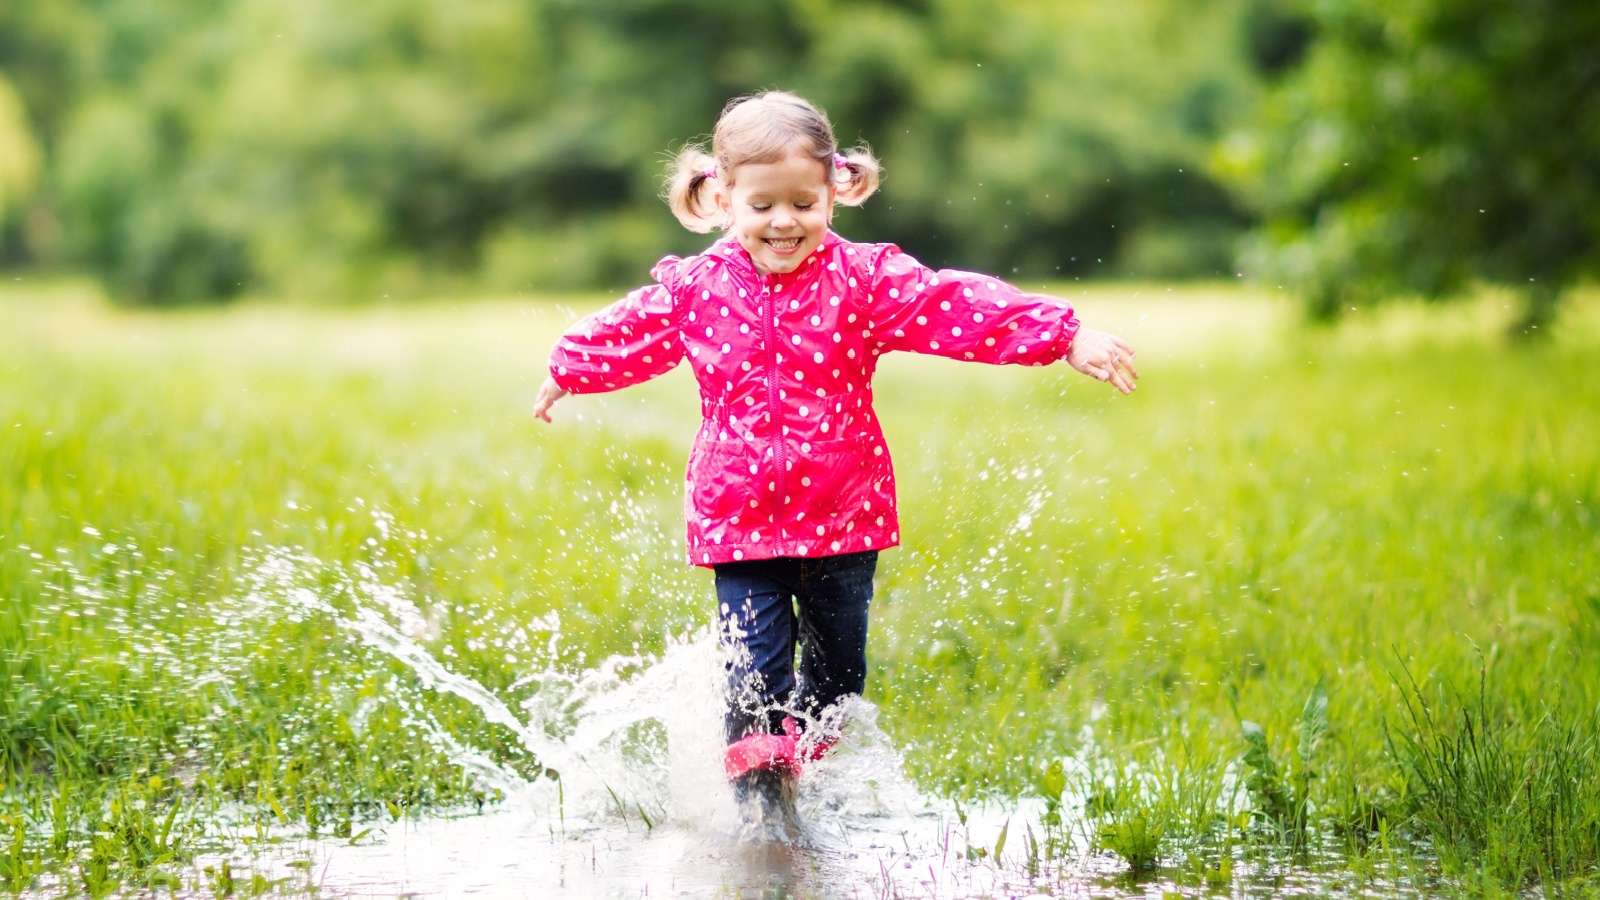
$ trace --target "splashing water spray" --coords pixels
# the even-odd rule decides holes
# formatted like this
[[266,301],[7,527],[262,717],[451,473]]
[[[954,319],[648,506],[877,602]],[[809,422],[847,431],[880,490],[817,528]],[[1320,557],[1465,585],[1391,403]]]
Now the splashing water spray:
[[826,757],[806,765],[797,789],[798,831],[785,841],[749,832],[722,772],[722,651],[709,626],[677,637],[659,655],[618,655],[574,672],[555,664],[562,629],[555,613],[532,624],[549,639],[541,660],[515,682],[529,696],[515,707],[473,679],[454,671],[424,643],[438,628],[411,599],[405,580],[383,561],[334,566],[293,550],[272,549],[255,558],[242,590],[215,610],[220,623],[241,627],[278,618],[325,621],[363,646],[403,665],[423,689],[458,698],[507,731],[543,768],[531,775],[457,739],[400,690],[376,702],[396,704],[418,733],[503,802],[481,815],[409,819],[378,825],[382,839],[359,843],[302,839],[291,849],[312,856],[321,890],[327,894],[440,896],[457,893],[509,891],[529,896],[637,896],[663,891],[692,895],[779,890],[794,896],[828,895],[853,885],[876,894],[905,883],[936,896],[988,896],[998,887],[999,869],[969,865],[965,842],[976,823],[964,814],[963,830],[904,778],[898,753],[876,723],[877,709],[860,700],[844,711],[842,739]]

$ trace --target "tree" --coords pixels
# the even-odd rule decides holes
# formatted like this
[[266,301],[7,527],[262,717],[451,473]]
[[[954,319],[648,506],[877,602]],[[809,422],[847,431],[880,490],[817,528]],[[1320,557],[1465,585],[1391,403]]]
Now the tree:
[[1316,36],[1305,58],[1267,95],[1258,124],[1221,142],[1215,168],[1266,214],[1243,256],[1251,271],[1304,290],[1311,314],[1326,320],[1349,308],[1408,293],[1430,299],[1453,298],[1480,281],[1512,286],[1526,298],[1518,330],[1530,333],[1549,321],[1564,290],[1600,270],[1600,40],[1600,6],[1589,0],[1402,0],[1302,0],[1301,11]]
[[331,5],[323,0],[64,0],[0,5],[0,65],[23,96],[45,161],[28,222],[50,220],[26,255],[45,264],[79,266],[100,276],[120,300],[154,305],[202,301],[248,292],[307,297],[375,297],[474,284],[504,291],[635,284],[662,253],[699,250],[706,238],[682,231],[657,196],[667,151],[707,131],[730,97],[773,86],[802,92],[829,110],[845,143],[868,140],[886,162],[885,191],[864,208],[840,211],[839,230],[857,240],[894,240],[932,264],[982,269],[1029,279],[1103,275],[1212,276],[1231,264],[1231,243],[1249,219],[1202,165],[1207,150],[1257,90],[1243,54],[1242,12],[1266,0],[1137,0],[1115,5],[1035,0],[820,0],[774,3],[721,0],[380,0]]

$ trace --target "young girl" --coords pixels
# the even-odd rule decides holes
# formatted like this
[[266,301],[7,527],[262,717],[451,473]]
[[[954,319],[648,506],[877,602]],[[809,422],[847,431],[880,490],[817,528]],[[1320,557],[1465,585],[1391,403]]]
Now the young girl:
[[711,155],[691,144],[677,156],[668,191],[672,211],[687,228],[702,233],[720,228],[727,234],[698,256],[663,259],[651,272],[656,282],[583,319],[558,341],[532,412],[548,423],[550,406],[565,395],[616,390],[654,378],[687,360],[698,381],[703,419],[688,461],[686,506],[689,559],[714,570],[722,634],[730,647],[726,771],[737,787],[763,789],[827,747],[824,739],[800,740],[799,731],[837,702],[864,689],[867,619],[877,552],[899,543],[894,474],[873,405],[872,378],[880,356],[897,349],[993,364],[1045,365],[1059,360],[1128,394],[1136,388],[1133,350],[1119,338],[1081,328],[1069,303],[1024,292],[988,275],[927,268],[891,244],[853,244],[829,230],[834,204],[861,205],[877,188],[880,165],[864,146],[841,154],[824,113],[794,94],[769,92],[731,101],[716,124]]

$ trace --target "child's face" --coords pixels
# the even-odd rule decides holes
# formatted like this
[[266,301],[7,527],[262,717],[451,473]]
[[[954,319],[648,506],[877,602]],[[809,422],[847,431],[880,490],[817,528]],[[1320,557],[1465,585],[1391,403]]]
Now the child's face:
[[717,203],[729,221],[729,230],[748,252],[758,270],[766,275],[791,273],[821,242],[831,219],[835,191],[826,166],[811,157],[793,152],[775,163],[746,163],[735,168],[732,188],[717,191]]

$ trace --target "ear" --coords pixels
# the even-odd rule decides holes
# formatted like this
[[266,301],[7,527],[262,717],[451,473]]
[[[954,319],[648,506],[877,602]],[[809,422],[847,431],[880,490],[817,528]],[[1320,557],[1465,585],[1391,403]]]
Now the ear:
[[731,221],[732,211],[732,203],[730,194],[719,182],[714,192],[714,202],[718,209],[721,213],[725,221]]

